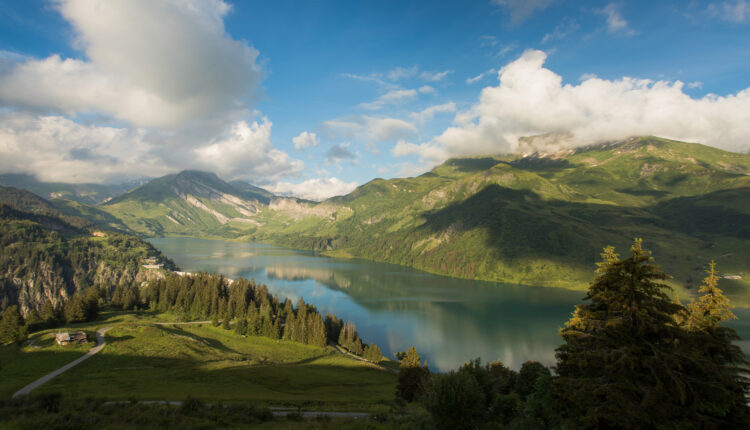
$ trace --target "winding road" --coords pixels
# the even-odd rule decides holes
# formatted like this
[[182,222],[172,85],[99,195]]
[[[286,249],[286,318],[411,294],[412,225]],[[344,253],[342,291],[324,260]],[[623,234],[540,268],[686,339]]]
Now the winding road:
[[17,391],[12,397],[15,398],[29,394],[35,389],[52,379],[84,361],[101,351],[106,343],[104,335],[111,327],[107,327],[101,329],[96,332],[97,340],[97,345],[91,349],[84,355],[73,361],[36,380]]

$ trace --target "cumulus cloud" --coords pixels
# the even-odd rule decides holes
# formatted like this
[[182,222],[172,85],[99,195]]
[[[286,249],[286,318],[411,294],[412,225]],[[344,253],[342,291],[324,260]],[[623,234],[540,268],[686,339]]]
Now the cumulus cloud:
[[440,161],[453,156],[511,152],[516,150],[519,137],[553,133],[558,136],[566,136],[567,145],[582,145],[625,138],[636,135],[657,135],[674,139],[698,142],[737,152],[746,152],[750,147],[750,88],[728,96],[708,95],[702,98],[692,98],[683,91],[684,84],[679,81],[657,81],[624,77],[615,81],[589,77],[578,84],[563,84],[560,76],[545,67],[546,53],[535,50],[531,50],[499,70],[499,85],[483,89],[478,103],[468,110],[457,114],[454,125],[430,141],[419,144],[399,141],[392,152],[397,156],[416,155],[429,160]]
[[343,144],[334,145],[330,148],[326,154],[326,162],[332,164],[336,164],[340,161],[346,159],[355,159],[356,155],[349,150],[349,143],[341,143]]
[[196,157],[196,164],[200,164],[224,177],[247,179],[256,183],[263,183],[298,174],[305,167],[301,161],[292,159],[289,155],[281,151],[274,149],[270,138],[272,123],[265,118],[260,122],[256,121],[251,124],[243,120],[235,123],[225,135],[211,140],[209,144],[192,150]]
[[321,201],[331,197],[348,194],[356,188],[358,184],[355,182],[344,182],[337,178],[320,178],[310,179],[297,184],[286,182],[280,182],[274,185],[265,187],[270,191],[278,195],[292,196],[315,201]]
[[611,3],[599,10],[597,12],[606,17],[607,29],[609,33],[630,36],[637,34],[629,25],[627,21],[622,16],[620,10],[620,6],[614,3]]
[[730,22],[738,23],[742,23],[750,21],[750,1],[746,0],[736,0],[734,1],[714,2],[709,5],[707,10],[710,16]]
[[[110,182],[142,176],[157,176],[186,168],[197,168],[215,171],[229,178],[241,178],[261,182],[296,176],[304,164],[273,148],[270,138],[271,122],[264,118],[260,122],[247,119],[259,116],[248,107],[263,73],[257,63],[258,52],[245,41],[234,40],[225,32],[224,19],[230,8],[223,0],[56,0],[52,6],[72,25],[74,36],[73,47],[82,53],[81,58],[65,58],[57,54],[44,58],[33,58],[4,51],[0,52],[0,130],[0,171],[32,174],[43,180],[67,182]],[[115,126],[88,125],[102,120]]]
[[346,139],[363,141],[368,143],[373,142],[380,142],[394,140],[400,138],[406,138],[416,133],[417,129],[414,125],[404,120],[393,118],[381,118],[363,115],[364,116],[352,116],[323,122],[322,129],[333,139]]
[[319,140],[316,134],[305,131],[300,134],[292,139],[293,143],[294,143],[295,149],[300,149],[314,147],[319,144]]
[[511,22],[515,24],[518,24],[522,22],[532,15],[536,11],[545,9],[556,0],[492,0],[492,3],[507,8],[510,14]]
[[25,113],[15,113],[1,112],[0,117],[0,171],[6,173],[20,173],[33,174],[42,181],[65,182],[112,182],[147,175],[159,175],[168,173],[162,159],[153,153],[149,133],[143,129],[130,129],[79,124],[63,116],[37,116]]
[[262,74],[257,63],[258,51],[243,41],[232,40],[225,31],[223,20],[230,7],[221,0],[164,1],[142,0],[63,0],[54,4],[75,30],[75,47],[83,50],[86,59],[66,58],[56,55],[45,58],[20,61],[0,75],[0,100],[6,104],[50,110],[69,115],[81,112],[103,113],[139,126],[176,127],[199,118],[223,117],[228,112],[243,109],[245,99],[253,94]]
[[435,88],[429,85],[424,85],[417,89],[420,94],[432,94],[436,92]]

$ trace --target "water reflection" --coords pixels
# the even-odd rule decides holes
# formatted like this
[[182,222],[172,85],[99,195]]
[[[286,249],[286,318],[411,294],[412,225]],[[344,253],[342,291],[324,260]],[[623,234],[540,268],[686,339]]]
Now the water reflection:
[[433,369],[444,370],[453,368],[473,358],[480,357],[486,361],[500,360],[517,369],[524,361],[534,359],[550,365],[554,362],[554,349],[561,343],[556,331],[569,317],[575,303],[579,302],[584,293],[550,288],[535,288],[457,279],[427,274],[404,267],[357,260],[341,260],[261,244],[215,241],[187,238],[158,238],[150,241],[185,270],[217,272],[232,278],[243,277],[267,284],[270,291],[295,301],[300,297],[313,304],[323,313],[334,312],[341,318],[354,321],[364,341],[377,343],[388,356],[414,345]]

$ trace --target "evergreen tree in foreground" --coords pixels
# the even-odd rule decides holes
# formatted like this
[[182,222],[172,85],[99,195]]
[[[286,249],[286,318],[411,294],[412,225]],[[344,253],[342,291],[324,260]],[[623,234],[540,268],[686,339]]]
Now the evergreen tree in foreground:
[[718,287],[719,277],[716,270],[716,265],[713,260],[699,290],[700,297],[689,304],[686,326],[691,336],[690,346],[698,361],[698,368],[700,372],[697,376],[702,401],[699,407],[702,425],[708,428],[735,428],[750,427],[750,413],[747,406],[747,395],[750,389],[750,381],[744,375],[749,364],[740,348],[731,342],[740,339],[734,329],[721,325],[725,321],[736,319],[729,306],[729,300]]
[[397,393],[397,397],[409,402],[413,401],[419,395],[424,392],[424,385],[430,373],[426,363],[423,365],[415,347],[410,347],[406,353],[401,353],[397,354],[400,365],[400,369],[398,377]]
[[555,381],[556,398],[569,427],[579,429],[595,428],[660,429],[721,428],[741,411],[728,413],[726,398],[714,405],[706,398],[712,385],[723,384],[721,374],[733,371],[723,365],[709,366],[710,355],[696,347],[702,330],[691,330],[677,323],[687,311],[681,304],[671,301],[667,293],[671,288],[662,282],[669,277],[654,265],[650,252],[643,249],[641,240],[635,240],[628,258],[621,260],[612,247],[606,248],[595,279],[586,296],[589,303],[577,306],[572,318],[561,331],[565,343],[557,349],[557,372],[559,376]]

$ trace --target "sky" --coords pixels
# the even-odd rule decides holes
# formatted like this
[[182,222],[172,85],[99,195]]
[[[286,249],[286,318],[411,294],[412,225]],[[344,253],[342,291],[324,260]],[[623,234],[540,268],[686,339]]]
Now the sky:
[[114,0],[0,0],[0,173],[30,173],[42,181],[112,183],[194,169],[213,171],[226,180],[241,179],[278,193],[318,200],[348,192],[375,178],[418,176],[451,157],[518,152],[520,136],[548,135],[538,143],[552,149],[626,138],[635,135],[654,135],[701,143],[736,152],[750,152],[750,0],[573,1],[559,0],[382,1],[374,2],[330,1]]

